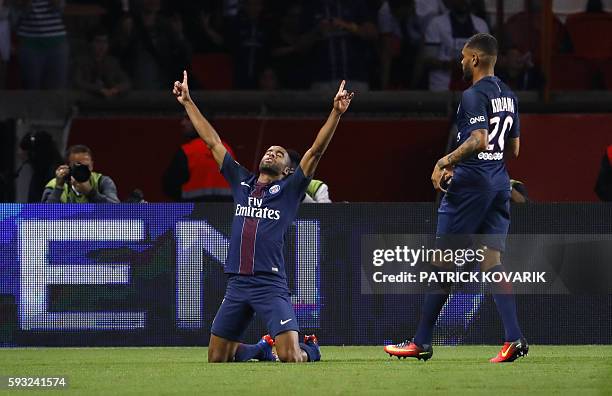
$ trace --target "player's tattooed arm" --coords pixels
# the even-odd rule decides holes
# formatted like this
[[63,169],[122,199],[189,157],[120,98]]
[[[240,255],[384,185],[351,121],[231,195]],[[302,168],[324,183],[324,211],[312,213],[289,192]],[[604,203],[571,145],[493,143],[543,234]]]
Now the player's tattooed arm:
[[437,166],[441,169],[452,166],[473,155],[486,150],[488,141],[488,131],[485,129],[479,129],[474,131],[473,131],[468,139],[455,150],[439,160]]
[[187,72],[183,71],[183,82],[175,81],[172,91],[179,103],[183,105],[197,133],[204,141],[210,150],[218,166],[221,167],[227,150],[223,144],[217,132],[203,115],[190,97]]
[[442,186],[443,182],[449,181],[452,177],[453,173],[453,166],[463,160],[473,155],[486,150],[488,142],[488,131],[485,129],[480,129],[473,131],[468,139],[452,152],[438,160],[438,161],[434,167],[431,178],[435,190],[447,192]]
[[310,149],[306,151],[300,163],[300,166],[304,174],[308,177],[312,177],[321,158],[328,146],[335,132],[337,126],[340,120],[341,115],[347,110],[354,95],[354,92],[348,92],[344,89],[345,85],[344,79],[340,85],[339,89],[334,99],[333,109],[325,123],[320,130],[313,144]]

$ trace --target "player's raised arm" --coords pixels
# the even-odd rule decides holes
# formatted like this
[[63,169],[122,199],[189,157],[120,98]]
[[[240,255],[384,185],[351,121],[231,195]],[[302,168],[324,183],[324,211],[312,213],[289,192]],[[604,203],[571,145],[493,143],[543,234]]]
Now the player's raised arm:
[[345,85],[344,79],[340,85],[339,89],[334,98],[333,108],[327,120],[320,130],[311,148],[307,150],[302,159],[300,165],[305,176],[312,177],[319,162],[322,156],[326,150],[332,138],[342,114],[347,110],[354,95],[354,92],[348,92],[344,89]]
[[213,156],[219,167],[222,165],[227,150],[224,146],[218,134],[212,126],[201,113],[190,97],[187,72],[183,71],[183,82],[175,81],[172,92],[176,97],[178,102],[183,105],[194,127],[198,134],[204,141],[213,154]]
[[452,170],[454,165],[471,156],[486,150],[488,142],[488,130],[484,129],[477,129],[472,132],[469,138],[452,152],[441,158],[435,165],[431,178],[434,188],[438,191],[444,191],[441,185],[442,181],[452,177]]

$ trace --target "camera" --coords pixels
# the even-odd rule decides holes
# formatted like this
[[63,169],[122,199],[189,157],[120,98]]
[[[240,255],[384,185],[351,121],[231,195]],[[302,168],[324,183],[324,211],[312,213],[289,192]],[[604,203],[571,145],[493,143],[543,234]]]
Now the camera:
[[89,180],[91,176],[91,172],[88,166],[80,163],[76,163],[70,166],[70,171],[65,180],[69,182],[72,176],[77,182],[81,183],[85,182]]

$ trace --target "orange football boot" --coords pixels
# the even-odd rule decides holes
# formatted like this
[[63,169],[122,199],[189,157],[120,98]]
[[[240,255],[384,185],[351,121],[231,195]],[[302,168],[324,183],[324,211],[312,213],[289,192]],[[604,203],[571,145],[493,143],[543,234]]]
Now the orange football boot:
[[498,354],[495,358],[490,359],[490,362],[495,363],[512,362],[518,358],[524,356],[528,354],[529,347],[525,339],[521,339],[511,342],[505,342]]
[[398,357],[398,359],[402,358],[413,357],[422,360],[426,361],[432,357],[433,353],[433,349],[431,345],[426,345],[420,346],[416,344],[412,341],[405,341],[401,343],[394,345],[388,345],[384,347],[385,352],[392,356]]

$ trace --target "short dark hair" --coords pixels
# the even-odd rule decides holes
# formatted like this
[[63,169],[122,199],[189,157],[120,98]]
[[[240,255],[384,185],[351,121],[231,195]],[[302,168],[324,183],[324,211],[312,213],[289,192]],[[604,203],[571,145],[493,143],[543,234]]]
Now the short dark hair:
[[76,145],[69,146],[65,153],[65,159],[67,163],[69,160],[70,155],[74,154],[83,153],[87,153],[93,160],[93,155],[91,150],[88,146],[78,144]]
[[498,53],[498,44],[496,38],[491,35],[487,33],[478,33],[471,37],[466,43],[466,47],[478,50],[482,52],[488,56],[496,57]]

